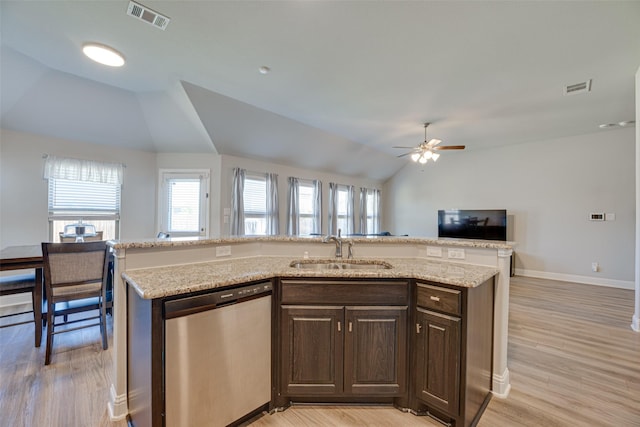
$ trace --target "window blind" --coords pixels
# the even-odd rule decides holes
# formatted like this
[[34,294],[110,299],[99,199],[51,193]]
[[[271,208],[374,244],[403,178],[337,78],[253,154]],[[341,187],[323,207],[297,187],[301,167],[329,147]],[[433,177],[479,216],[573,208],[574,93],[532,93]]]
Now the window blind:
[[200,184],[200,179],[167,179],[168,217],[168,232],[200,232],[200,195],[201,191]]
[[48,209],[50,219],[73,216],[74,217],[103,217],[119,219],[120,211],[120,196],[121,186],[117,184],[87,181],[80,181],[63,179],[49,178],[48,199]]

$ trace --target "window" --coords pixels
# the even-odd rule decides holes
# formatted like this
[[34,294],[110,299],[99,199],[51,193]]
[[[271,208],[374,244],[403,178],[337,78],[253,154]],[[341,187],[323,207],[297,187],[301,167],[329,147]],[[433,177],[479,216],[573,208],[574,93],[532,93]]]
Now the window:
[[248,172],[239,168],[234,168],[233,173],[231,235],[277,235],[279,231],[279,213],[277,183],[277,174]]
[[308,235],[321,233],[321,182],[317,180],[305,180],[292,177],[288,177],[289,187],[288,214],[287,235]]
[[208,236],[209,208],[208,196],[209,190],[209,170],[160,170],[160,198],[159,230],[173,237],[198,236]]
[[330,183],[329,190],[330,203],[329,208],[329,234],[337,234],[340,229],[344,235],[353,234],[354,230],[353,203],[354,203],[353,192],[353,186]]
[[376,189],[360,188],[360,233],[365,234],[376,234],[380,233],[380,191]]
[[94,225],[97,231],[102,231],[103,239],[119,239],[119,230],[121,189],[123,173],[123,165],[75,159],[59,158],[48,156],[45,162],[45,169],[44,178],[48,180],[48,215],[50,227],[50,240],[54,242],[60,242],[60,233],[64,232],[64,226],[80,222]]
[[243,193],[245,221],[244,226],[244,235],[266,235],[267,226],[266,215],[266,176],[254,175],[247,174],[245,178],[244,189]]

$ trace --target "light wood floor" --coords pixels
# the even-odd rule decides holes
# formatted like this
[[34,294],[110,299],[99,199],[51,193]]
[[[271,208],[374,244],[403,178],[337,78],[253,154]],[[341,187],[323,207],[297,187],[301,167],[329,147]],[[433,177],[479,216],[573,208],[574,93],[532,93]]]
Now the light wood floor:
[[[512,389],[508,399],[492,399],[480,422],[478,427],[513,427],[593,426],[640,427],[640,334],[632,332],[629,326],[633,312],[633,291],[553,281],[515,277],[511,282],[509,357]],[[44,344],[39,350],[33,347],[33,330],[30,324],[0,330],[0,426],[25,426],[80,427],[93,426],[126,427],[126,422],[110,423],[106,407],[112,367],[111,350],[101,351],[98,328],[94,328],[57,336],[51,365],[44,367]],[[273,415],[265,415],[252,423],[251,427],[274,426],[425,426],[442,427],[439,423],[424,417],[416,417],[388,407],[364,406],[308,406],[300,405]]]

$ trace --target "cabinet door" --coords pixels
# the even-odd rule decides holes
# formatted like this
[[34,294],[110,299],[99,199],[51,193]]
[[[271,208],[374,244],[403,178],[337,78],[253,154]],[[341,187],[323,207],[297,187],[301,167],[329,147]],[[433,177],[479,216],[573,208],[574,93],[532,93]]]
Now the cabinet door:
[[419,399],[453,416],[459,415],[460,365],[460,318],[428,311],[418,308],[416,318],[417,350],[417,370],[416,393]]
[[345,312],[345,341],[344,372],[345,378],[344,385],[346,394],[359,395],[398,396],[406,392],[407,329],[406,331],[407,307],[346,307]]
[[324,306],[320,307],[310,306],[282,306],[281,311],[281,392],[290,396],[324,395],[341,393],[343,380],[343,307]]

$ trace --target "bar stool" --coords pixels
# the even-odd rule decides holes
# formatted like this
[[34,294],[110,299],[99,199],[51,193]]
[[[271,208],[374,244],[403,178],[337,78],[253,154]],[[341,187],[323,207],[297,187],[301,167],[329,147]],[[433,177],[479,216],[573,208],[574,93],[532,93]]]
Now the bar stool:
[[[2,328],[24,324],[33,322],[36,329],[41,326],[40,322],[35,319],[35,313],[33,309],[36,305],[34,289],[35,291],[35,272],[25,274],[6,276],[0,277],[0,296],[27,293],[31,293],[32,305],[32,309],[17,313],[13,313],[0,316],[0,319],[10,317],[27,314],[28,313],[34,313],[34,317],[33,320],[24,321],[3,325],[0,326]],[[36,331],[34,328],[34,335]]]

